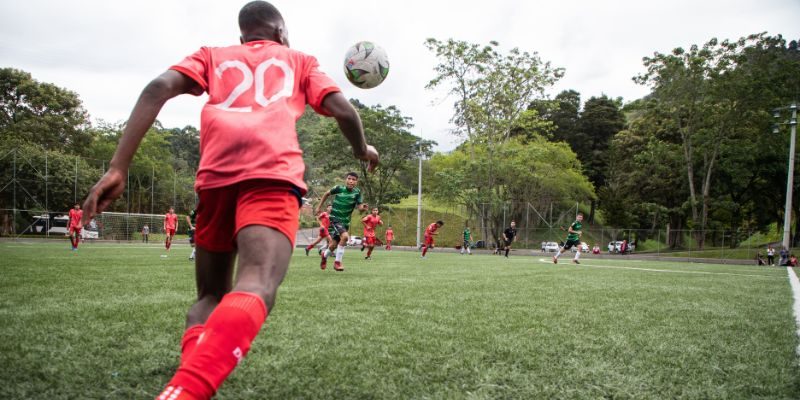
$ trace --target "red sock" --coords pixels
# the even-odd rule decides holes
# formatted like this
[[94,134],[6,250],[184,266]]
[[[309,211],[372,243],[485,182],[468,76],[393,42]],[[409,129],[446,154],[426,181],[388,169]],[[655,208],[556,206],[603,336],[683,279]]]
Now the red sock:
[[260,297],[248,292],[232,292],[225,296],[206,321],[202,339],[197,341],[195,349],[180,367],[168,385],[182,389],[201,399],[210,399],[222,383],[249,351],[250,345],[258,333],[268,314],[266,306]]
[[423,250],[422,255],[424,257],[427,251],[427,246],[423,246]]
[[165,244],[166,249],[170,249],[171,245],[171,241],[169,240],[167,240]]
[[194,350],[197,344],[199,338],[203,332],[205,328],[203,324],[199,324],[189,327],[184,333],[181,342],[181,366],[185,363]]
[[367,255],[367,257],[370,257],[373,250],[373,248],[369,248]]

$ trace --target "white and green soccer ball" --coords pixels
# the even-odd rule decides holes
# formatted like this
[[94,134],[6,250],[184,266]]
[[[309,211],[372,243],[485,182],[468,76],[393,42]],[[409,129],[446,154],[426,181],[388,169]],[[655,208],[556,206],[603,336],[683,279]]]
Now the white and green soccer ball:
[[344,65],[344,69],[346,77],[351,83],[360,88],[365,89],[373,88],[381,84],[387,76],[389,71],[389,63],[387,55],[383,48],[369,41],[363,41],[357,43],[349,48],[346,53]]

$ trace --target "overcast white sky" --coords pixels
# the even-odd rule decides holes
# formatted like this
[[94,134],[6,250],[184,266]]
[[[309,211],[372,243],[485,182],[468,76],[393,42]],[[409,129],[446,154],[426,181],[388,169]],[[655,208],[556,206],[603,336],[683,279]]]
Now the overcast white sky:
[[[496,39],[504,51],[514,47],[538,52],[543,59],[566,69],[566,76],[549,91],[550,97],[565,89],[577,89],[584,101],[594,95],[622,96],[627,102],[647,94],[647,88],[635,85],[630,78],[643,71],[641,58],[654,52],[703,43],[712,37],[735,39],[748,34],[765,31],[792,39],[800,37],[800,0],[699,0],[615,1],[557,0],[546,2],[525,0],[465,1],[302,1],[274,0],[287,22],[292,47],[318,57],[322,68],[338,82],[347,97],[356,98],[366,104],[395,105],[415,122],[413,133],[439,142],[439,150],[451,150],[458,140],[449,134],[453,100],[423,88],[432,77],[435,59],[423,46],[425,38],[452,38],[483,44]],[[148,81],[201,46],[223,46],[238,43],[237,14],[246,1],[173,0],[104,1],[0,0],[0,67],[12,67],[30,71],[37,80],[51,82],[77,92],[94,120],[119,121],[126,119],[141,89]],[[361,40],[371,40],[386,48],[392,67],[386,82],[374,89],[362,90],[348,84],[341,69],[346,48]],[[205,99],[185,95],[168,103],[158,118],[168,127],[199,124],[199,111]]]

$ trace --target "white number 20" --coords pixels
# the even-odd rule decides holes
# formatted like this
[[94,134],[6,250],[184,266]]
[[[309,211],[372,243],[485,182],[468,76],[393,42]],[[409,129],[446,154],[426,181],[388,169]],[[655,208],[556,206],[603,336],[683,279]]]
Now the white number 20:
[[[255,102],[263,107],[265,107],[281,98],[292,96],[294,85],[294,72],[286,62],[273,58],[263,62],[256,67],[254,72],[249,69],[247,65],[240,61],[236,60],[231,60],[223,62],[216,68],[215,73],[219,79],[227,69],[232,68],[238,69],[242,73],[243,77],[242,81],[234,88],[226,99],[221,103],[214,106],[220,109],[235,112],[252,112],[252,106],[242,107],[230,107],[241,95],[252,87],[255,81]],[[276,93],[268,98],[265,95],[264,91],[265,87],[264,76],[267,70],[274,66],[281,69],[284,74],[283,87]]]

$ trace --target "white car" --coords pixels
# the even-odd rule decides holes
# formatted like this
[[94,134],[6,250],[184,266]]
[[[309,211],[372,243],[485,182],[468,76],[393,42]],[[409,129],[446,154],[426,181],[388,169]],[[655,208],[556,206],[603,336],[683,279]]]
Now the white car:
[[[615,242],[610,242],[608,246],[609,252],[618,253],[620,252],[623,241],[613,241]],[[625,253],[628,253],[633,252],[635,248],[635,245],[633,244],[628,243],[628,248]]]
[[573,246],[571,249],[572,252],[577,252],[577,249],[579,245],[582,253],[587,253],[591,250],[590,249],[589,245],[585,242],[582,242],[577,246]]
[[361,237],[357,236],[350,236],[347,243],[347,246],[359,246],[362,244],[363,240]]
[[557,242],[541,242],[541,251],[544,252],[557,252],[560,248]]

